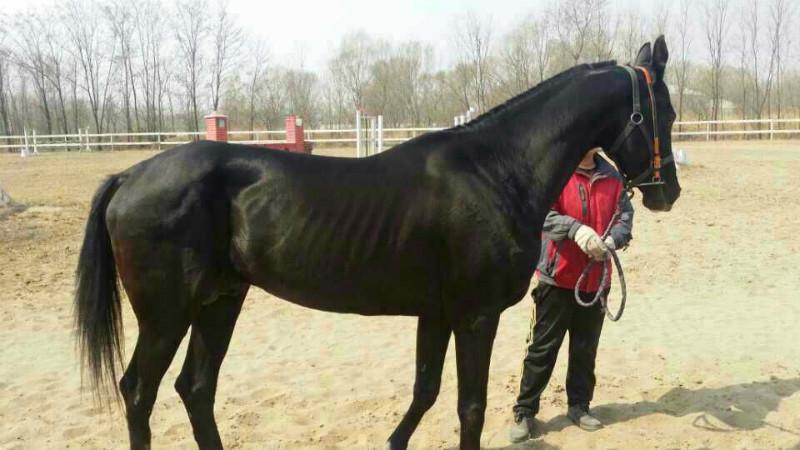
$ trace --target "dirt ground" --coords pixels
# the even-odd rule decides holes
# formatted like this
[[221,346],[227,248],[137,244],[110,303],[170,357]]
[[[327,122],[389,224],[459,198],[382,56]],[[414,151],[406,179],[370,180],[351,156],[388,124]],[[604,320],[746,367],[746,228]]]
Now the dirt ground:
[[[629,289],[629,304],[621,322],[606,322],[598,358],[598,384],[593,409],[607,427],[591,434],[578,430],[565,419],[565,359],[563,353],[542,403],[540,437],[508,448],[507,435],[532,305],[529,297],[504,313],[494,348],[483,442],[487,449],[533,449],[680,448],[749,449],[800,448],[800,238],[800,142],[674,144],[687,150],[691,164],[680,172],[683,194],[671,213],[651,214],[636,200],[635,240],[622,257]],[[150,156],[152,152],[48,154],[26,159],[0,154],[0,183],[15,200],[29,207],[0,221],[0,449],[126,448],[126,423],[118,410],[107,411],[94,405],[90,394],[81,393],[79,367],[72,338],[72,280],[90,197],[104,176]],[[223,440],[230,449],[380,449],[410,402],[414,368],[415,319],[336,315],[305,309],[252,289],[222,369],[216,412]],[[183,345],[162,384],[151,420],[155,449],[196,449],[185,411],[172,387],[186,349]],[[454,351],[449,349],[441,395],[410,442],[413,449],[452,449],[458,445]],[[127,355],[131,353],[137,330],[127,303],[124,314]]]

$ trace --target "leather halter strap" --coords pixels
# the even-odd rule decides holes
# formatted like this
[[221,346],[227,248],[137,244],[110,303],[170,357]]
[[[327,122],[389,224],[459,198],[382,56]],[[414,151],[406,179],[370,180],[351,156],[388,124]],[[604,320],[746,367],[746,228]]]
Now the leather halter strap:
[[[625,127],[611,146],[607,153],[612,156],[630,136],[634,129],[638,128],[647,143],[651,159],[650,168],[631,180],[626,177],[625,189],[629,190],[637,186],[664,184],[660,172],[663,163],[670,163],[673,159],[672,154],[666,158],[661,159],[660,139],[658,131],[656,104],[653,89],[653,77],[646,68],[638,66],[634,68],[627,65],[618,66],[623,68],[630,77],[632,84],[632,112],[629,120]],[[642,72],[645,78],[651,106],[653,125],[653,133],[651,137],[643,125],[644,119],[641,108],[639,84],[639,79],[636,72],[637,70]],[[649,182],[644,182],[648,177],[652,177]]]

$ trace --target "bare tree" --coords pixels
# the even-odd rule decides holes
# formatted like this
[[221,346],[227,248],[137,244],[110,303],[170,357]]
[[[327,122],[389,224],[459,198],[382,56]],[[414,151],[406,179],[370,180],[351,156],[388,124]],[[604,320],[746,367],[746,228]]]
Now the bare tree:
[[[775,72],[776,54],[776,45],[771,45],[768,54],[769,61],[765,67],[761,58],[763,47],[759,34],[764,25],[759,21],[760,15],[760,9],[759,4],[756,0],[752,0],[744,14],[744,34],[747,40],[748,49],[749,71],[751,75],[753,91],[753,111],[756,119],[761,119],[767,100],[769,99]],[[778,19],[778,27],[780,27],[782,19]],[[762,66],[766,69],[766,73],[762,72]],[[774,43],[774,39],[769,42]]]
[[182,80],[186,94],[186,104],[189,117],[190,130],[199,131],[198,90],[203,67],[203,57],[202,48],[207,33],[205,21],[206,7],[205,0],[188,0],[177,3],[175,34],[184,70]]
[[547,19],[544,17],[540,19],[530,16],[505,36],[503,49],[501,51],[501,58],[504,71],[504,84],[507,88],[506,95],[513,95],[531,87],[535,84],[542,81],[549,69],[551,53],[549,30]]
[[785,66],[783,63],[783,52],[785,48],[789,47],[789,24],[794,11],[791,3],[784,0],[772,0],[769,6],[770,19],[769,26],[769,40],[771,48],[771,58],[774,58],[776,92],[775,99],[775,105],[777,112],[777,117],[781,119],[782,113],[782,91]]
[[2,125],[2,132],[4,135],[8,135],[12,134],[10,125],[8,103],[8,92],[10,60],[8,51],[0,46],[0,125]]
[[638,51],[645,39],[645,35],[641,28],[642,18],[637,11],[631,11],[627,12],[623,17],[620,32],[620,51],[621,59],[626,62],[633,62],[637,55]]
[[490,59],[492,36],[492,24],[490,19],[482,20],[473,13],[469,13],[459,19],[456,26],[456,43],[459,54],[459,65],[468,69],[470,86],[475,105],[479,112],[487,110],[489,106],[489,92],[491,88],[492,77]]
[[[8,88],[10,77],[11,52],[6,46],[6,35],[4,31],[7,28],[4,26],[0,28],[0,125],[2,125],[2,133],[5,135],[12,135],[9,117],[10,113],[8,105]],[[3,18],[0,16],[0,25],[3,25]]]
[[119,44],[119,56],[123,71],[122,81],[123,89],[122,99],[124,110],[126,131],[140,130],[138,103],[138,98],[134,73],[133,37],[136,26],[136,11],[129,2],[122,0],[115,0],[103,6],[102,9],[110,25],[116,40]]
[[421,42],[407,42],[400,47],[396,58],[397,72],[397,83],[395,88],[399,96],[398,100],[402,103],[406,122],[417,125],[421,123],[426,92],[425,87],[425,74],[431,70],[433,55],[433,48]]
[[588,48],[591,59],[595,61],[602,61],[612,59],[616,44],[615,39],[618,34],[619,24],[619,18],[611,15],[608,10],[606,0],[591,0],[587,6],[591,8],[593,12],[589,37],[589,44]]
[[[748,34],[745,31],[740,33],[741,42],[739,46],[739,60],[738,71],[739,85],[738,87],[741,93],[740,101],[741,107],[741,118],[746,120],[748,111],[748,96],[751,76],[749,71],[750,67],[749,56]],[[742,31],[746,29],[747,16],[744,13],[741,17],[741,25]]]
[[726,40],[728,28],[728,14],[729,2],[726,0],[706,0],[704,4],[705,34],[707,46],[709,54],[711,94],[711,107],[710,120],[719,120],[722,98],[722,85],[721,80],[723,71],[724,55],[724,45]]
[[327,126],[332,129],[336,129],[340,127],[344,124],[352,121],[352,110],[348,106],[347,95],[344,91],[332,78],[330,71],[323,74],[323,78],[320,83],[320,96],[322,104],[321,111],[322,115],[322,119]]
[[562,44],[566,50],[574,65],[582,61],[582,60],[591,40],[591,35],[595,21],[595,7],[597,2],[602,2],[605,0],[564,0],[559,3],[557,11],[556,31]]
[[454,98],[456,103],[459,104],[459,113],[469,110],[474,106],[471,98],[472,68],[462,63],[457,64],[443,76],[445,85],[448,91],[450,97]]
[[302,117],[307,124],[313,124],[316,119],[315,98],[315,91],[317,80],[316,74],[305,70],[301,68],[287,71],[285,79],[285,86],[287,93],[287,98],[289,111]]
[[[170,65],[165,63],[163,51],[168,35],[165,29],[167,22],[162,14],[157,0],[141,0],[138,4],[139,8],[135,18],[135,35],[139,60],[139,70],[138,83],[141,89],[144,105],[144,121],[146,130],[152,132],[163,128],[163,115],[164,101],[168,96],[168,82],[171,78],[166,68]],[[169,117],[174,120],[174,113]]]
[[116,40],[108,38],[95,10],[82,0],[69,0],[65,6],[66,19],[72,22],[67,28],[71,43],[71,48],[78,63],[82,87],[87,96],[95,128],[98,133],[102,133],[107,118],[105,117],[110,99],[109,90],[112,84],[112,77],[117,46]]
[[65,72],[65,60],[69,57],[62,43],[67,39],[62,25],[57,22],[57,18],[52,16],[47,18],[51,25],[47,27],[44,36],[47,52],[47,58],[49,69],[47,72],[47,77],[52,87],[55,91],[62,123],[62,129],[65,135],[69,133],[65,92],[66,73]]
[[220,92],[227,73],[235,61],[235,57],[243,43],[243,35],[240,27],[230,15],[227,6],[227,0],[218,0],[216,14],[212,28],[213,51],[210,69],[211,73],[210,85],[212,109],[217,111],[219,104]]
[[[676,32],[677,31],[679,42],[680,42],[677,53],[677,59],[674,71],[678,97],[678,109],[677,113],[679,121],[685,120],[683,116],[686,92],[689,67],[688,53],[692,42],[691,37],[690,20],[691,0],[681,0],[679,8],[679,13]],[[680,125],[678,131],[681,131]]]
[[387,122],[396,126],[396,121],[399,117],[400,112],[393,101],[393,93],[397,79],[396,71],[397,67],[393,58],[382,58],[375,61],[372,66],[371,82],[366,91],[366,110],[373,114],[388,115]]
[[371,80],[372,66],[376,58],[376,45],[366,33],[361,31],[347,34],[342,39],[338,49],[329,64],[329,69],[333,79],[350,97],[352,107],[361,108],[365,106],[365,91]]
[[670,2],[660,2],[655,9],[652,16],[653,23],[652,25],[656,35],[667,35],[667,28],[670,22]]
[[255,40],[252,46],[252,51],[248,52],[251,57],[251,64],[248,76],[247,90],[246,95],[248,99],[248,115],[249,129],[254,131],[257,113],[256,108],[258,102],[260,102],[262,82],[265,76],[267,62],[269,58],[267,52],[265,43],[260,40]]
[[263,101],[264,106],[262,116],[262,120],[267,127],[277,125],[283,116],[287,113],[288,93],[287,86],[289,77],[288,72],[285,68],[279,68],[277,67],[266,74],[263,85],[264,96]]
[[48,67],[47,49],[45,39],[45,25],[39,16],[31,14],[25,14],[18,17],[15,23],[13,35],[15,42],[16,50],[14,54],[16,64],[30,75],[33,82],[34,90],[39,100],[42,113],[45,120],[45,126],[48,134],[52,134],[52,116],[49,96]]

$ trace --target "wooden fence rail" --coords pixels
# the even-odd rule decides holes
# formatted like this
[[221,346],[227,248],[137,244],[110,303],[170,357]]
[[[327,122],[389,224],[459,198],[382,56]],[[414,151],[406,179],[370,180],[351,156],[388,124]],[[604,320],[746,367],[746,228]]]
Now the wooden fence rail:
[[[18,152],[24,148],[31,152],[54,150],[72,151],[111,150],[136,148],[160,150],[202,139],[206,132],[145,132],[123,133],[92,133],[84,129],[79,129],[77,134],[62,135],[58,134],[40,135],[33,130],[27,131],[22,135],[0,136],[0,152]],[[722,138],[747,139],[793,139],[800,138],[800,119],[761,119],[750,120],[686,121],[675,123],[673,129],[673,140],[709,140]],[[310,129],[305,131],[305,140],[319,146],[342,146],[356,143],[356,129]],[[247,143],[272,143],[283,142],[286,130],[253,130],[251,131],[229,131],[230,142]],[[383,141],[391,145],[403,142],[424,133],[444,129],[440,127],[410,127],[406,128],[383,128]]]

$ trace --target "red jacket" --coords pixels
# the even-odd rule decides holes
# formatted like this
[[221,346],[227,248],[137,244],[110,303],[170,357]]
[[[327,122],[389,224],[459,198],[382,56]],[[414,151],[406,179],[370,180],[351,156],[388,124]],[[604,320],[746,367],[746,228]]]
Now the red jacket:
[[[545,220],[542,236],[542,253],[537,270],[537,275],[541,281],[572,290],[590,259],[573,240],[577,229],[582,225],[588,225],[601,235],[605,232],[618,207],[620,208],[620,216],[612,227],[610,234],[614,240],[616,248],[622,248],[630,241],[633,217],[633,209],[623,187],[623,183],[619,175],[613,167],[601,157],[595,157],[596,168],[591,177],[579,171],[573,174]],[[595,292],[599,289],[602,272],[602,264],[595,264],[583,282],[580,290],[586,292]],[[608,278],[612,274],[609,269]]]

